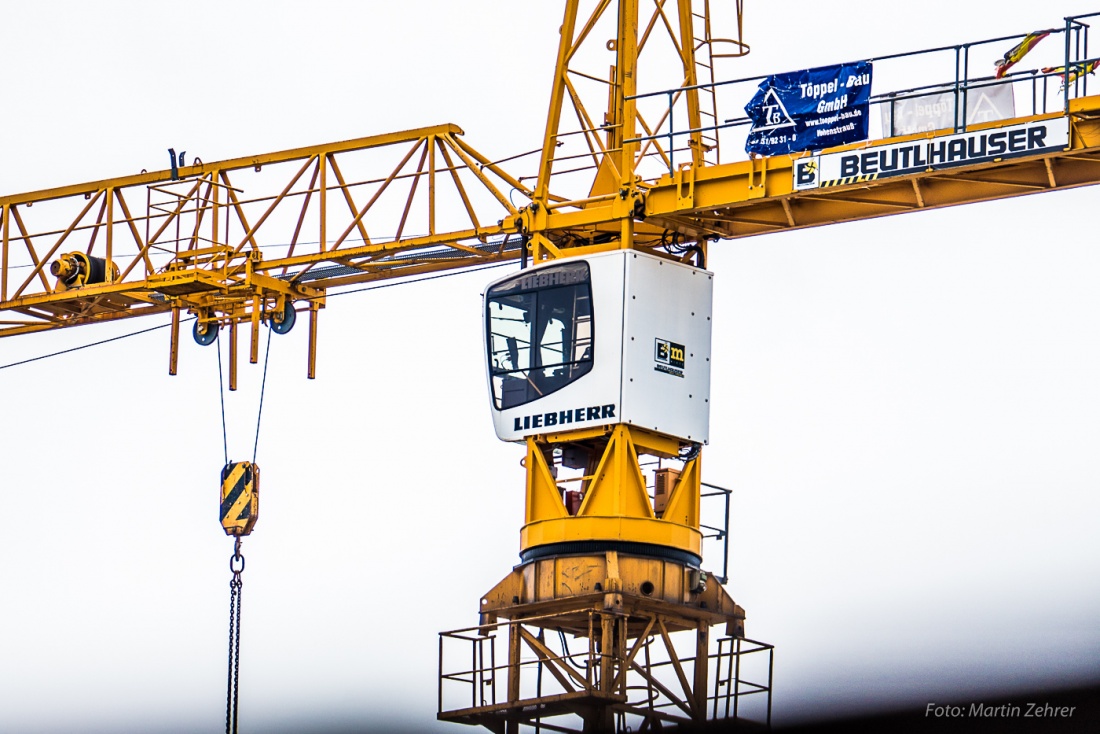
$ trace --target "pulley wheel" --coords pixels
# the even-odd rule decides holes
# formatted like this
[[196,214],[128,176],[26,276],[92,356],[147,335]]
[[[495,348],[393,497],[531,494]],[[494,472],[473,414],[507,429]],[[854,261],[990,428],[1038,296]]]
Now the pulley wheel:
[[218,335],[218,324],[213,322],[204,324],[200,321],[196,320],[192,329],[193,337],[196,343],[203,346],[207,346],[213,343],[216,339]]
[[296,313],[293,302],[288,299],[283,310],[281,321],[274,316],[269,319],[270,328],[277,334],[286,334],[293,328],[296,322]]

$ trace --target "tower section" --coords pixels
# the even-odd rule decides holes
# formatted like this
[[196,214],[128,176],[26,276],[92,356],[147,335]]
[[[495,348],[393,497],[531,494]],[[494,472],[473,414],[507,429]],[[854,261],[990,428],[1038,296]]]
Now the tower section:
[[[637,251],[617,250],[587,257],[553,262],[495,282],[484,293],[487,371],[493,418],[498,438],[526,443],[526,506],[520,541],[520,560],[530,561],[566,553],[620,551],[673,560],[698,568],[701,561],[699,486],[700,447],[708,440],[710,375],[712,275],[704,270]],[[643,472],[643,457],[650,457],[649,472]],[[659,495],[655,477],[661,477]]]
[[[646,212],[654,180],[675,179],[679,202],[695,202],[695,174],[717,155],[718,129],[706,130],[698,69],[713,75],[714,58],[748,51],[737,36],[735,53],[715,53],[708,2],[566,1],[544,137],[529,204],[501,222],[523,236],[525,269],[490,284],[484,294],[485,359],[492,417],[498,438],[524,444],[525,496],[517,565],[479,600],[480,625],[440,635],[439,718],[505,733],[528,731],[618,732],[697,727],[717,719],[741,719],[746,695],[770,710],[770,647],[744,639],[744,613],[704,564],[704,538],[716,529],[703,523],[702,450],[709,437],[712,275],[705,270],[706,246],[714,234],[689,222],[655,221]],[[657,132],[674,119],[687,120],[691,131],[678,141]],[[740,29],[741,3],[729,7]],[[745,666],[757,668],[749,684]]]
[[[736,718],[743,696],[770,690],[770,647],[744,639],[744,613],[704,565],[701,466],[710,409],[712,273],[683,262],[624,248],[553,261],[492,282],[484,293],[485,353],[491,412],[498,438],[525,445],[525,512],[519,538],[519,564],[480,599],[480,625],[440,635],[440,718],[506,732],[537,730],[604,732],[675,726],[695,727],[713,719]],[[758,683],[743,680],[741,659],[754,651]],[[711,629],[719,624],[725,634],[712,638]]]

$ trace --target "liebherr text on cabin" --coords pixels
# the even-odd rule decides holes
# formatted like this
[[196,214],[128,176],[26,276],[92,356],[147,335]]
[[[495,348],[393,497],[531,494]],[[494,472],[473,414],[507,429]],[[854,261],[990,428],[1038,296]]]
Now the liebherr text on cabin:
[[514,431],[527,430],[532,428],[551,427],[615,417],[615,404],[607,404],[606,405],[582,407],[569,410],[555,411],[524,416],[514,418]]

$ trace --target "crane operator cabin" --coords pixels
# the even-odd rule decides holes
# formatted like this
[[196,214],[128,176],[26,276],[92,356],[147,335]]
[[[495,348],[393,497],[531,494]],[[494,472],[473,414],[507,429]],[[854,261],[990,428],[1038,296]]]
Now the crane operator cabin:
[[493,282],[486,291],[485,305],[488,375],[495,429],[501,440],[514,441],[542,433],[625,423],[702,445],[707,442],[710,378],[712,273],[692,266],[633,251],[619,251],[542,266]]

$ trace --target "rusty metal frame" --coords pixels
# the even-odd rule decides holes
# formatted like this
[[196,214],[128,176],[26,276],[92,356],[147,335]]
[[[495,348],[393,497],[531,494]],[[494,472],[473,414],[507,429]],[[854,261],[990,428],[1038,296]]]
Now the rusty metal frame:
[[[711,643],[708,623],[669,618],[666,614],[636,610],[628,615],[590,608],[503,621],[441,633],[439,641],[438,719],[480,725],[496,732],[517,732],[523,727],[565,732],[612,731],[615,716],[639,732],[670,725],[701,725],[708,721],[744,718],[743,698],[754,695],[764,696],[750,719],[769,726],[773,646],[742,638],[723,637]],[[751,674],[760,680],[746,680],[743,659],[753,653],[764,656]],[[581,643],[579,650],[569,650],[568,636]],[[683,642],[693,637],[689,653],[685,653]]]

